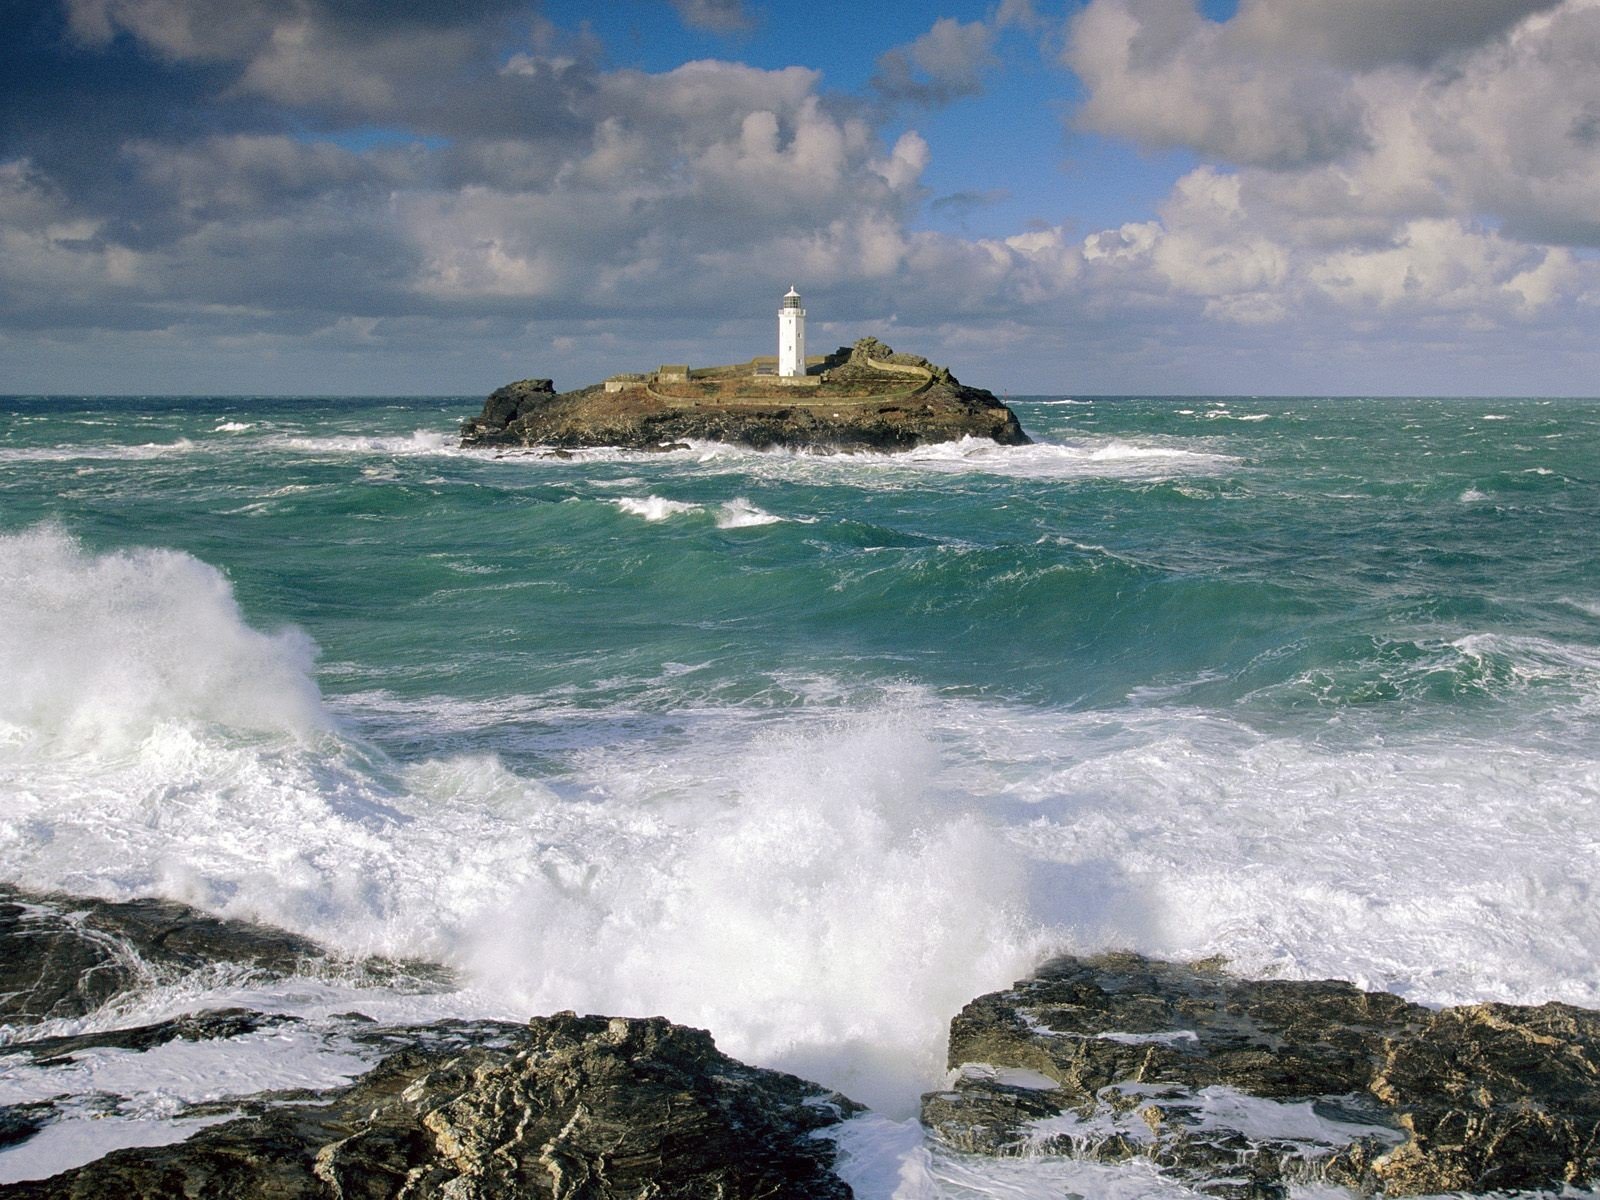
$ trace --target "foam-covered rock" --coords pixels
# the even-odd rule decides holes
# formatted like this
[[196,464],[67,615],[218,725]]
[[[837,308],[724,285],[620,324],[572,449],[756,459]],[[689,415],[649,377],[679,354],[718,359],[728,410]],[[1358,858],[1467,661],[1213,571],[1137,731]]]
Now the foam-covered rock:
[[1252,1198],[1285,1196],[1290,1183],[1318,1181],[1388,1196],[1546,1188],[1585,1184],[1600,1174],[1600,1014],[1570,1006],[1473,1005],[1437,1011],[1338,982],[1250,981],[1231,976],[1218,964],[1177,965],[1122,954],[1055,960],[1008,990],[973,1000],[952,1022],[949,1057],[953,1086],[923,1097],[923,1122],[954,1149],[986,1154],[1063,1153],[1104,1160],[1144,1157],[1208,1194]]
[[[850,1100],[793,1076],[743,1065],[718,1051],[708,1033],[666,1021],[558,1014],[522,1025],[498,1021],[443,1021],[413,1026],[384,1025],[353,1012],[333,1017],[325,1033],[376,1064],[352,1084],[323,1091],[266,1092],[175,1106],[171,1119],[219,1121],[174,1144],[121,1149],[46,1179],[0,1186],[5,1196],[127,1200],[179,1197],[449,1197],[454,1200],[517,1196],[604,1200],[614,1197],[847,1198],[851,1191],[832,1171],[834,1142],[812,1137],[858,1109]],[[333,959],[309,940],[268,927],[210,917],[179,904],[155,900],[115,902],[0,888],[0,1019],[4,1057],[38,1067],[71,1066],[76,1056],[145,1052],[176,1041],[229,1043],[299,1019],[238,1008],[200,1011],[128,1028],[109,1022],[62,1034],[61,1019],[88,1015],[139,989],[219,966],[267,979],[308,972],[426,990],[448,981],[448,973],[429,964]],[[76,1098],[65,1096],[0,1107],[0,1149],[24,1144],[61,1118]],[[100,1094],[92,1102],[114,1112],[120,1097]]]

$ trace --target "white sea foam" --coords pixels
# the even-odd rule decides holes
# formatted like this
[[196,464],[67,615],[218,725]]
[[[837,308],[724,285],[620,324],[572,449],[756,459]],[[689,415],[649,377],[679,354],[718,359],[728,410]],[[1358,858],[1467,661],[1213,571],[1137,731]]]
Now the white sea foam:
[[721,505],[716,518],[717,527],[725,529],[759,526],[783,522],[787,518],[780,517],[757,507],[745,498],[738,497]]
[[694,503],[673,500],[654,495],[643,497],[622,497],[611,502],[622,512],[652,522],[660,522],[679,515],[699,511],[703,506]]
[[233,1118],[233,1113],[174,1120],[170,1112],[155,1111],[139,1116],[112,1115],[91,1111],[80,1115],[66,1114],[20,1144],[0,1151],[0,1185],[42,1179],[87,1163],[119,1149],[168,1145],[182,1141],[207,1127]]
[[274,436],[262,440],[268,448],[314,455],[378,455],[403,458],[445,456],[454,457],[462,454],[457,436],[429,428],[414,430],[410,435]]
[[1196,1191],[1159,1173],[1151,1163],[1139,1159],[1112,1164],[1035,1154],[1001,1158],[953,1153],[927,1141],[916,1119],[897,1121],[869,1112],[845,1122],[827,1133],[839,1146],[838,1172],[861,1200],[980,1200],[991,1197],[1007,1200],[1059,1200],[1063,1197],[1088,1196],[1098,1200],[1195,1200]]
[[[154,893],[295,928],[346,950],[426,955],[460,965],[494,1003],[519,1014],[565,1008],[664,1015],[711,1028],[730,1053],[801,1072],[900,1114],[941,1077],[945,1024],[964,1001],[1022,974],[1047,950],[1122,946],[1168,956],[1228,955],[1243,971],[1349,979],[1434,1003],[1479,999],[1600,1003],[1600,917],[1589,881],[1600,875],[1600,791],[1588,728],[1529,740],[1490,723],[1469,739],[1386,729],[1383,740],[1311,742],[1167,702],[1113,710],[1049,711],[905,688],[872,704],[841,682],[834,713],[696,709],[692,752],[666,751],[650,736],[562,741],[564,776],[548,782],[509,769],[493,755],[452,755],[401,767],[339,732],[311,681],[311,649],[300,635],[252,630],[220,573],[187,555],[155,550],[96,556],[46,528],[0,538],[0,715],[0,862],[18,883],[118,896]],[[1489,656],[1580,694],[1600,695],[1600,662],[1587,648],[1481,633],[1450,647],[1458,659]],[[591,729],[605,711],[529,697],[529,711]]]
[[958,1079],[971,1080],[1027,1090],[1042,1091],[1058,1090],[1062,1086],[1058,1080],[1032,1069],[998,1066],[985,1062],[966,1062],[952,1073]]
[[508,461],[558,470],[584,463],[615,462],[692,466],[698,474],[725,472],[749,476],[874,486],[901,471],[910,474],[990,474],[1021,478],[1164,478],[1179,475],[1212,474],[1239,466],[1238,457],[1195,446],[1153,442],[1133,442],[1116,438],[1086,438],[1077,443],[1037,442],[1020,446],[1004,446],[985,438],[969,437],[892,453],[871,452],[827,453],[787,450],[758,450],[716,442],[689,442],[687,450],[667,454],[606,448],[574,452],[562,459],[534,454],[507,456]]
[[1001,446],[989,440],[968,437],[959,441],[920,447],[890,459],[927,470],[944,471],[977,471],[1021,477],[1127,476],[1154,477],[1182,473],[1203,473],[1237,466],[1237,458],[1207,450],[1164,444],[1130,442],[1120,439],[1094,439],[1072,444],[1038,442],[1023,446]]
[[335,735],[309,677],[309,647],[298,634],[262,635],[243,623],[222,575],[186,555],[156,550],[95,557],[55,531],[3,538],[5,660],[19,684],[5,700],[10,742],[0,746],[0,857],[10,878],[26,884],[117,896],[159,893],[225,914],[271,920],[349,951],[421,954],[463,965],[523,1011],[661,1012],[715,1029],[730,1051],[803,1071],[898,1108],[937,1070],[941,1029],[956,1006],[1025,969],[1038,950],[1020,906],[1024,873],[982,818],[933,804],[925,793],[940,764],[937,749],[896,714],[755,739],[739,728],[713,759],[651,776],[629,755],[602,757],[585,768],[592,800],[570,800],[484,756],[445,757],[402,769]]
[[1459,501],[1464,504],[1473,503],[1478,503],[1489,499],[1488,495],[1482,491],[1476,488],[1467,488],[1459,495]]
[[212,432],[241,432],[246,431],[254,427],[254,423],[248,422],[229,421],[218,424]]
[[53,1119],[39,1134],[0,1154],[0,1184],[43,1178],[97,1159],[115,1148],[171,1144],[232,1115],[182,1117],[187,1105],[230,1100],[264,1091],[296,1089],[323,1090],[338,1087],[369,1070],[381,1055],[375,1047],[357,1045],[306,1023],[297,1022],[221,1039],[175,1039],[141,1052],[93,1047],[39,1064],[22,1054],[7,1058],[0,1046],[0,1106],[58,1100]]
[[199,451],[209,452],[209,448],[184,437],[171,442],[163,443],[46,446],[42,447],[16,447],[0,448],[0,462],[24,463],[87,460],[130,461],[144,461],[185,455]]
[[1600,600],[1587,600],[1564,596],[1559,598],[1559,603],[1585,613],[1590,616],[1600,618]]

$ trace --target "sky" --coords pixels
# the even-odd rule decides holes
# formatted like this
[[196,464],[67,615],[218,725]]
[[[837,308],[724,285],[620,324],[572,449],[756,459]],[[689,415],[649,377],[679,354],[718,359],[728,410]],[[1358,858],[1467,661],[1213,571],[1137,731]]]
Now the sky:
[[480,395],[512,378],[551,377],[564,389],[664,362],[723,363],[775,352],[777,300],[792,283],[804,294],[813,353],[869,335],[950,366],[963,381],[1013,394],[1600,395],[1600,0],[950,0],[942,5],[728,0],[0,0],[0,393]]

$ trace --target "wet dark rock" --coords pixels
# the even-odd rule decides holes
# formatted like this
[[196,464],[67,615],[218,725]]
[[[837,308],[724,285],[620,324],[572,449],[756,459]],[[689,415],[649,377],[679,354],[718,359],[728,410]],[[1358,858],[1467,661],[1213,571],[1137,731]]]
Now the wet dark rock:
[[514,1026],[498,1023],[452,1023],[431,1035],[419,1030],[356,1084],[311,1103],[287,1104],[204,1130],[180,1144],[118,1151],[47,1180],[0,1188],[5,1197],[86,1200],[152,1200],[171,1197],[451,1198],[548,1197],[557,1200],[697,1197],[844,1200],[851,1191],[832,1171],[833,1143],[813,1135],[836,1124],[858,1106],[794,1077],[745,1066],[718,1052],[708,1034],[657,1019],[579,1017],[569,1013]]
[[479,420],[489,426],[502,428],[513,420],[520,411],[532,411],[555,397],[555,392],[552,379],[528,379],[507,385],[496,390],[487,399]]
[[1545,1188],[1585,1184],[1600,1174],[1600,1014],[1564,1005],[1476,1005],[1437,1011],[1338,982],[1249,981],[1232,977],[1217,964],[1173,964],[1120,954],[1055,960],[1011,989],[974,1000],[952,1021],[949,1062],[960,1074],[952,1088],[923,1097],[923,1122],[955,1149],[987,1154],[1064,1153],[1109,1161],[1143,1156],[1202,1192],[1229,1197],[1282,1197],[1291,1183],[1318,1181],[1389,1196]]
[[46,1101],[19,1105],[0,1106],[0,1150],[26,1141],[46,1125],[54,1115],[54,1106]]
[[227,964],[270,978],[305,972],[346,975],[394,985],[441,986],[449,981],[449,972],[432,964],[340,959],[310,940],[284,931],[242,921],[213,918],[178,903],[152,899],[118,902],[27,891],[0,884],[0,1022],[22,1027],[48,1019],[86,1016],[117,996]]
[[987,438],[1009,446],[1029,443],[1013,412],[988,390],[964,386],[946,369],[916,355],[898,354],[872,337],[828,355],[819,369],[824,378],[818,389],[783,388],[749,374],[748,367],[720,367],[695,372],[695,378],[721,397],[701,400],[673,399],[643,381],[608,393],[601,384],[558,395],[548,379],[525,380],[502,387],[489,396],[482,412],[462,425],[463,446],[487,448],[541,446],[553,452],[599,446],[644,450],[678,450],[692,441],[714,441],[754,447],[830,451],[895,451],[968,437]]
[[271,1027],[295,1022],[297,1018],[276,1014],[266,1014],[243,1008],[203,1010],[158,1022],[126,1028],[101,1030],[77,1035],[46,1037],[16,1042],[0,1048],[0,1052],[26,1054],[41,1066],[54,1065],[90,1049],[117,1049],[141,1052],[174,1041],[199,1041],[237,1037]]

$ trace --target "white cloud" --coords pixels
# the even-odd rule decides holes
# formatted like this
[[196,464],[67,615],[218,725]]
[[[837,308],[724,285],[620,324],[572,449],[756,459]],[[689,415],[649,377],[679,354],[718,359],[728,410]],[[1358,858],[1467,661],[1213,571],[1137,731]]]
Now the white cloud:
[[1596,266],[1561,245],[1600,245],[1600,79],[1600,4],[1595,0],[1352,0],[1340,4],[1277,0],[1243,0],[1231,21],[1208,21],[1186,0],[1093,0],[1073,21],[1065,57],[1089,87],[1079,124],[1156,145],[1185,147],[1213,161],[1179,179],[1153,220],[1086,237],[1083,255],[1101,286],[1134,295],[1194,299],[1207,319],[1244,324],[1285,323],[1329,306],[1352,322],[1373,314],[1419,322],[1447,315],[1477,330],[1553,318],[1595,284]]
[[[963,23],[953,18],[940,17],[930,29],[911,42],[891,49],[878,58],[877,71],[871,82],[874,89],[889,100],[936,106],[982,92],[984,74],[997,65],[994,49],[995,28],[982,22]],[[1014,5],[1001,14],[1007,23],[1024,19],[1026,14]]]
[[1512,290],[1508,285],[1529,272],[1531,261],[1545,257],[1517,243],[1486,232],[1471,229],[1454,220],[1427,219],[1406,223],[1392,244],[1379,249],[1352,249],[1333,254],[1312,265],[1307,272],[1310,281],[1341,304],[1364,310],[1390,311],[1401,306],[1425,310],[1484,311],[1507,299],[1506,291],[1515,291],[1525,307],[1530,292],[1547,304],[1557,281],[1549,280],[1545,293],[1531,281]]
[[[1583,344],[1600,294],[1600,265],[1583,248],[1600,244],[1600,0],[1244,0],[1230,22],[1207,21],[1188,0],[1092,0],[1071,24],[1066,57],[1088,90],[1078,121],[1093,130],[1201,155],[1147,218],[1069,234],[1068,208],[1009,236],[959,237],[917,227],[938,143],[911,129],[886,139],[883,104],[823,92],[820,71],[701,60],[661,72],[604,69],[593,42],[537,27],[508,54],[486,32],[506,15],[501,0],[476,0],[464,21],[414,15],[373,25],[328,0],[242,0],[223,12],[196,0],[63,0],[82,48],[130,36],[173,73],[184,62],[215,84],[219,112],[276,112],[281,120],[244,131],[127,135],[84,152],[96,189],[38,158],[0,162],[0,295],[17,328],[212,328],[234,345],[306,336],[351,349],[422,338],[561,337],[574,355],[613,343],[632,354],[666,328],[691,341],[764,309],[767,290],[797,282],[838,327],[891,333],[912,348],[1014,346],[1074,358],[1079,370],[1165,361],[1177,386],[1186,363],[1224,360],[1231,345],[1315,370],[1336,341],[1401,348],[1415,338],[1482,351],[1498,336]],[[944,19],[879,62],[878,96],[934,105],[981,90],[1003,28],[1039,29],[1027,0],[1003,0],[986,23]],[[685,20],[734,29],[740,4],[683,5]],[[283,128],[354,131],[336,142]],[[373,125],[409,132],[363,142]]]
[[1093,0],[1073,20],[1064,62],[1079,75],[1089,93],[1077,117],[1084,127],[1160,147],[1183,146],[1230,162],[1285,167],[1332,159],[1363,142],[1361,114],[1345,73],[1310,61],[1292,70],[1233,35],[1233,23],[1222,25],[1207,20],[1186,0]]

